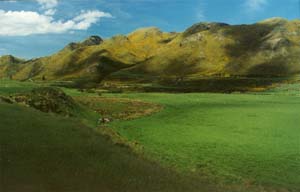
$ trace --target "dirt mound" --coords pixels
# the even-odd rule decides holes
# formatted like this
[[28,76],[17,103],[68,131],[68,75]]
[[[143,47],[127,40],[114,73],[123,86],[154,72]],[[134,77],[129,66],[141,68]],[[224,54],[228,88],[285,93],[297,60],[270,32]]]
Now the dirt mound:
[[32,90],[32,91],[28,93],[20,94],[0,99],[3,101],[9,103],[17,103],[25,105],[29,107],[32,107],[43,112],[50,113],[54,113],[59,114],[65,116],[75,116],[77,110],[79,106],[77,104],[73,99],[73,98],[65,94],[61,89],[50,87],[44,87],[40,88],[36,88]]

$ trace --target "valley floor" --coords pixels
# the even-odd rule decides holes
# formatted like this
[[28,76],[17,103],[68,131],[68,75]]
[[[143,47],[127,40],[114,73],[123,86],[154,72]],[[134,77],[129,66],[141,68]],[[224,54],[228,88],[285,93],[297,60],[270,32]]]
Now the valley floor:
[[[72,89],[64,89],[64,91],[86,106],[99,113],[103,117],[107,117],[113,122],[100,126],[96,129],[90,128],[76,119],[64,118],[16,105],[0,103],[1,186],[5,191],[98,191],[157,191],[218,191],[277,191],[300,191],[300,185],[300,139],[299,118],[300,106],[299,85],[287,85],[262,94],[220,94],[200,93],[182,94],[148,93],[97,94],[82,92]],[[0,96],[29,90],[37,85],[30,83],[25,84],[16,82],[2,81],[0,87]],[[112,130],[107,134],[103,135],[103,130]],[[115,142],[110,140],[118,139],[122,142]]]
[[234,185],[238,183],[242,183],[249,186],[258,185],[278,189],[300,190],[300,165],[299,161],[300,153],[300,125],[300,96],[243,94],[196,94],[137,94],[119,95],[123,97],[138,99],[159,103],[164,106],[164,110],[151,116],[124,122],[115,122],[110,125],[122,136],[143,146],[145,153],[149,156],[158,160],[165,165],[175,167],[180,170],[184,171],[200,173],[205,175],[217,182],[221,181],[224,184]]

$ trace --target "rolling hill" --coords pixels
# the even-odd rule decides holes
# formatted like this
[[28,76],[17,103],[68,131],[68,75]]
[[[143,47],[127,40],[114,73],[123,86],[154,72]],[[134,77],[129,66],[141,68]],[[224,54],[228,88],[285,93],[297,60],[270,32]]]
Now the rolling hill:
[[[79,43],[71,43],[54,55],[25,61],[13,73],[12,78],[20,80],[34,79],[59,80],[75,80],[84,84],[97,85],[101,82],[105,84],[123,83],[162,83],[166,82],[176,84],[187,81],[195,81],[206,78],[251,77],[274,77],[291,76],[300,72],[300,20],[294,20],[290,21],[282,18],[273,18],[249,25],[230,25],[223,23],[199,23],[192,26],[181,33],[169,32],[163,32],[155,27],[139,29],[127,35],[119,35],[104,40],[97,36],[93,36]],[[1,76],[4,77],[1,69]]]
[[24,60],[17,58],[11,55],[0,56],[0,78],[12,78],[12,77],[18,70],[20,66],[18,65],[23,62],[24,62]]

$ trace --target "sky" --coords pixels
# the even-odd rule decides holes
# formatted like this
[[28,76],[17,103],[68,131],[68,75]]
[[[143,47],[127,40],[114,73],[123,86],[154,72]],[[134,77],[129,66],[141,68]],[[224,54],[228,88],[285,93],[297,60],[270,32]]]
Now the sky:
[[194,24],[200,22],[224,22],[230,24],[249,24],[272,17],[282,17],[290,20],[300,18],[300,12],[299,0],[0,0],[0,56],[8,54],[27,59],[49,55],[58,51],[71,42],[78,42],[92,35],[97,35],[103,38],[108,38],[120,34],[127,34],[139,28],[153,26],[157,27],[164,31],[171,32],[175,31],[180,32]]

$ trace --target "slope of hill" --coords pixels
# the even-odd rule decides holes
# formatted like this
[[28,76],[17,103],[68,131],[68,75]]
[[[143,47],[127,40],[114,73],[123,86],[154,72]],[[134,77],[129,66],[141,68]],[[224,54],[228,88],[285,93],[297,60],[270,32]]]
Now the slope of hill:
[[17,58],[11,55],[0,56],[0,78],[9,78],[13,76],[17,71],[20,63],[24,62],[24,60]]
[[[16,79],[23,80],[31,78],[34,79],[61,80],[74,80],[83,81],[83,83],[90,82],[94,82],[98,83],[105,77],[111,73],[138,63],[144,60],[145,51],[140,50],[138,46],[130,42],[126,36],[117,36],[105,41],[100,41],[96,44],[72,43],[54,55],[28,61],[21,67],[14,77]],[[85,41],[86,43],[89,39]]]
[[172,77],[181,78],[185,78],[193,76],[238,76],[284,76],[299,73],[300,67],[298,64],[300,47],[299,48],[300,32],[300,21],[296,20],[290,22],[284,19],[274,18],[251,25],[242,25],[232,26],[220,23],[200,23],[193,26],[182,33],[165,45],[161,47],[160,51],[154,56],[142,63],[126,70],[126,73],[143,73],[157,75],[168,78]]
[[298,62],[300,58],[300,20],[289,21],[281,18],[272,18],[250,25],[230,25],[222,23],[198,23],[181,33],[165,33],[156,28],[148,28],[140,29],[127,35],[120,35],[104,40],[96,36],[91,37],[83,42],[70,44],[54,55],[28,61],[19,67],[13,78],[23,80],[29,79],[66,80],[75,80],[84,83],[92,83],[97,84],[101,82],[112,83],[123,82],[157,83],[168,82],[177,83],[187,81],[196,81],[200,79],[209,77],[218,78],[237,76],[242,77],[273,77],[294,75],[300,72],[300,66]]

